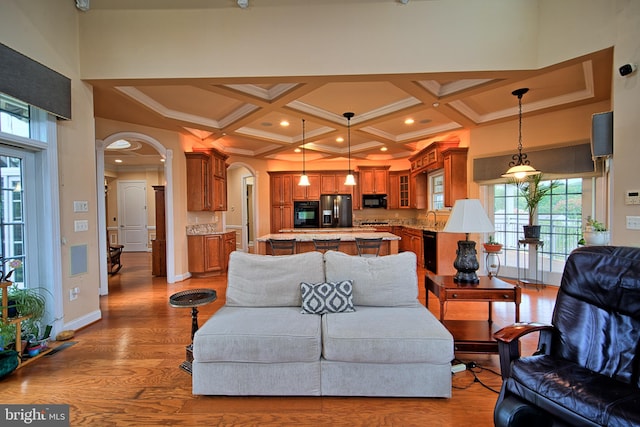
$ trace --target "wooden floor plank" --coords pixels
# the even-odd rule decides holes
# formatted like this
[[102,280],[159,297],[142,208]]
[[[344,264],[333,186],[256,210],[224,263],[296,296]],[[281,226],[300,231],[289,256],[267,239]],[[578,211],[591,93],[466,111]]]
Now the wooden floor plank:
[[[185,357],[185,347],[190,341],[191,314],[189,309],[170,307],[169,296],[184,289],[211,288],[218,292],[218,301],[199,308],[199,319],[201,324],[224,304],[226,276],[192,279],[169,285],[164,278],[151,277],[150,253],[126,253],[122,255],[123,269],[110,278],[110,294],[101,298],[102,320],[76,333],[75,344],[51,356],[44,357],[15,372],[1,382],[3,403],[70,403],[71,426],[281,426],[285,425],[308,426],[481,426],[492,425],[492,414],[497,394],[482,386],[469,371],[454,374],[452,399],[324,397],[251,397],[195,396],[191,394],[191,377],[177,367]],[[532,288],[522,290],[521,321],[550,321],[557,288],[547,287],[539,290]],[[465,319],[486,319],[487,304],[457,302],[446,305],[446,318]],[[498,355],[456,354],[458,358],[498,371]],[[513,304],[495,303],[493,320],[502,326],[513,322]],[[496,374],[476,368],[478,379],[491,388],[498,390],[502,382]],[[439,304],[431,294],[428,308],[438,317]],[[535,350],[535,337],[522,344],[525,353]],[[419,300],[425,302],[424,278],[420,277]]]

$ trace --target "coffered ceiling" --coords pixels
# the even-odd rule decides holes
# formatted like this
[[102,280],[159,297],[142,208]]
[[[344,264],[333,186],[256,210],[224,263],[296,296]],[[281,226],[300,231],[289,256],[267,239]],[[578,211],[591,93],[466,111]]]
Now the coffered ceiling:
[[[294,151],[302,145],[302,118],[306,125],[307,160],[345,158],[348,152],[347,122],[342,113],[349,111],[356,113],[351,122],[351,154],[354,159],[379,160],[405,158],[421,147],[421,142],[429,138],[451,135],[457,131],[514,119],[518,112],[518,101],[510,92],[521,87],[531,88],[522,100],[524,117],[611,99],[612,49],[608,49],[539,70],[432,73],[400,75],[322,76],[263,78],[128,80],[93,80],[96,117],[170,130],[195,136],[203,146],[216,146],[229,154],[300,162],[300,155]],[[116,153],[108,152],[105,159],[108,164],[116,157],[124,159],[124,164],[144,164],[158,162],[155,152],[142,144],[139,148]],[[280,125],[285,120],[289,126]]]

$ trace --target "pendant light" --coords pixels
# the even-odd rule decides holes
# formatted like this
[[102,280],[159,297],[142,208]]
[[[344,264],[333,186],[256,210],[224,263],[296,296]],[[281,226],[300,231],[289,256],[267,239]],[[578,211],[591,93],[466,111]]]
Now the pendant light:
[[298,185],[301,186],[310,186],[310,182],[308,176],[306,175],[305,164],[305,121],[306,120],[302,119],[302,143],[303,165],[302,174],[301,176]]
[[345,181],[344,186],[355,186],[356,184],[354,176],[351,169],[350,160],[350,147],[351,143],[350,130],[350,121],[354,114],[353,112],[346,112],[342,115],[347,119],[348,131],[348,174]]
[[541,172],[530,166],[530,162],[527,158],[527,155],[522,153],[522,97],[530,90],[527,88],[522,88],[513,91],[512,94],[518,98],[519,109],[518,152],[512,156],[512,160],[509,164],[510,167],[506,173],[501,176],[505,178],[514,178],[519,180],[528,176],[540,174]]

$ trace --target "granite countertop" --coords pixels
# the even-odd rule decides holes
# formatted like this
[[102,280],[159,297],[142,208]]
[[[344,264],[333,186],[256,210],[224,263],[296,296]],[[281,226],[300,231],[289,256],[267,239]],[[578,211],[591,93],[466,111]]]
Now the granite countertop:
[[192,224],[186,226],[186,235],[203,235],[220,234],[224,234],[228,231],[223,231],[217,230],[217,223],[206,223],[204,224]]
[[354,231],[352,232],[337,232],[329,233],[325,232],[319,233],[282,233],[268,234],[255,239],[258,241],[267,241],[270,239],[289,239],[294,238],[300,242],[309,242],[314,240],[312,239],[334,239],[339,238],[344,241],[355,241],[356,238],[383,238],[383,240],[398,240],[402,239],[398,236],[388,232],[360,232]]

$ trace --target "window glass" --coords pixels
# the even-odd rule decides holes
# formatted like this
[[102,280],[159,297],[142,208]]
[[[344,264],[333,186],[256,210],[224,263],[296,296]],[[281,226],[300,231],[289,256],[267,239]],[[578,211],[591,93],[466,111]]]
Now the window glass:
[[29,105],[0,93],[0,131],[6,133],[27,138],[30,138],[30,110]]
[[4,155],[0,155],[0,180],[1,184],[0,197],[0,235],[2,244],[0,255],[5,263],[1,267],[6,275],[10,270],[14,270],[10,279],[19,285],[23,285],[24,279],[24,227],[22,177],[22,159]]
[[[582,179],[578,178],[554,180],[561,184],[542,199],[538,206],[537,213],[537,224],[541,225],[541,238],[543,244],[541,248],[542,266],[546,272],[554,272],[561,273],[564,267],[564,263],[570,252],[577,247],[581,234],[582,202]],[[503,244],[504,260],[504,266],[517,267],[518,242],[523,238],[523,226],[528,224],[528,214],[525,201],[518,193],[517,187],[512,184],[505,183],[492,186],[493,194],[494,223],[495,229],[494,236],[495,240]],[[528,257],[529,245],[521,245],[520,250],[521,263]],[[550,181],[542,181],[542,186]]]

